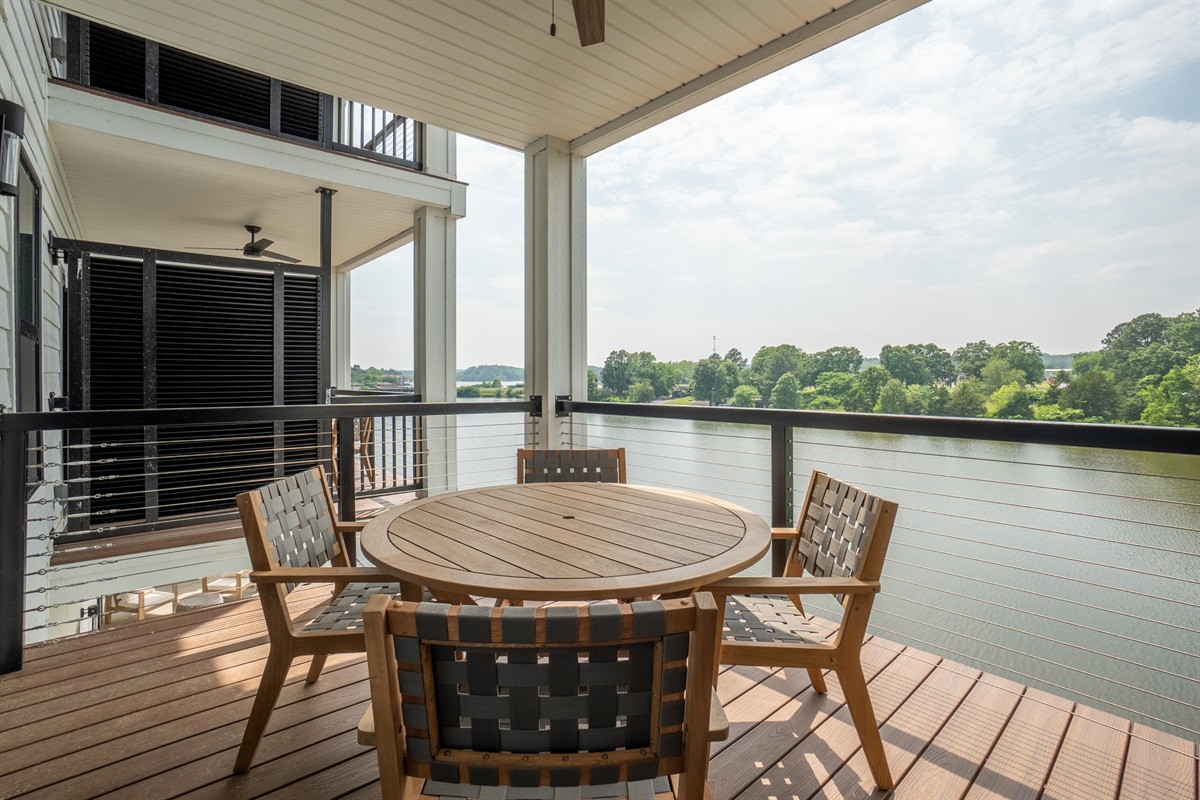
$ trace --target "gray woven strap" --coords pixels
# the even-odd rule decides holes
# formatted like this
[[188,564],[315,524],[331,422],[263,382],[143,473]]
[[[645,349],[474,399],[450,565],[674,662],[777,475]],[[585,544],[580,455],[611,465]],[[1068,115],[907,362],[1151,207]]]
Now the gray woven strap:
[[788,598],[777,596],[731,596],[727,599],[722,638],[732,641],[775,643],[820,643],[826,641],[819,630],[802,614]]
[[[268,484],[257,490],[262,502],[263,520],[274,560],[282,567],[321,567],[330,563],[336,551],[337,540],[334,524],[318,469],[312,469]],[[295,588],[295,584],[286,584],[289,592]]]
[[380,594],[395,596],[400,594],[401,588],[397,583],[353,583],[348,585],[315,619],[304,627],[305,631],[357,630],[363,627],[362,613],[371,597]]
[[857,576],[862,555],[870,546],[869,532],[877,514],[881,500],[850,485],[822,475],[812,493],[791,557],[797,559],[799,566],[814,576]]
[[525,483],[545,482],[620,482],[620,451],[615,449],[605,450],[532,450],[529,459],[522,465]]

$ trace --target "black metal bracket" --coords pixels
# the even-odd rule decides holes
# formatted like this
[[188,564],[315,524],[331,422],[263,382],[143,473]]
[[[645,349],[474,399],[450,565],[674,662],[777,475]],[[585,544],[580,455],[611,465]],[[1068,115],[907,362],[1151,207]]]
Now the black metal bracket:
[[529,412],[531,417],[536,418],[541,418],[543,414],[542,396],[538,395],[534,395],[529,398],[530,402],[534,404],[534,408]]
[[572,401],[572,395],[559,395],[555,397],[555,417],[558,418],[570,417],[570,412],[564,408],[564,404]]

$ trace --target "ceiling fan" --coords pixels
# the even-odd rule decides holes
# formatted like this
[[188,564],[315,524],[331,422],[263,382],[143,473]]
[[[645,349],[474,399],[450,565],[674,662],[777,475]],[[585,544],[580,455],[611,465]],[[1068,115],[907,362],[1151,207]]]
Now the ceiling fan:
[[251,241],[239,248],[225,248],[191,247],[184,248],[191,250],[224,251],[233,251],[240,250],[243,256],[249,258],[259,258],[266,257],[272,260],[290,263],[301,263],[300,259],[293,258],[267,249],[275,242],[266,238],[256,239],[257,234],[261,232],[261,227],[254,225],[244,225],[245,230],[251,235]]

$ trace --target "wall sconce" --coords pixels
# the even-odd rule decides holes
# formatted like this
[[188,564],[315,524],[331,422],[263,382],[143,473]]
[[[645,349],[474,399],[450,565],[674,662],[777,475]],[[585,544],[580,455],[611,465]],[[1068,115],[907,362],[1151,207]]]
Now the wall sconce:
[[17,196],[17,179],[20,161],[20,148],[19,141],[24,135],[25,110],[21,106],[9,101],[0,99],[0,196]]

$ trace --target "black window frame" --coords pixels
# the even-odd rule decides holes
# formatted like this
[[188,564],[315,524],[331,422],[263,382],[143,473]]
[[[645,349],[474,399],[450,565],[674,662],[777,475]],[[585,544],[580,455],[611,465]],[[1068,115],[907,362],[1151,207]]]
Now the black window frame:
[[[41,286],[42,186],[31,163],[22,152],[17,180],[18,193],[13,199],[13,302],[14,338],[13,382],[15,410],[19,412],[42,411],[42,309]],[[27,496],[32,496],[43,475],[40,454],[42,435],[40,431],[28,433],[27,470]],[[32,197],[31,232],[24,234],[21,221],[26,213],[22,205],[23,186],[28,183]],[[27,252],[22,241],[23,234],[29,236]],[[29,380],[33,382],[32,391],[28,385]],[[25,280],[26,269],[30,273]]]

